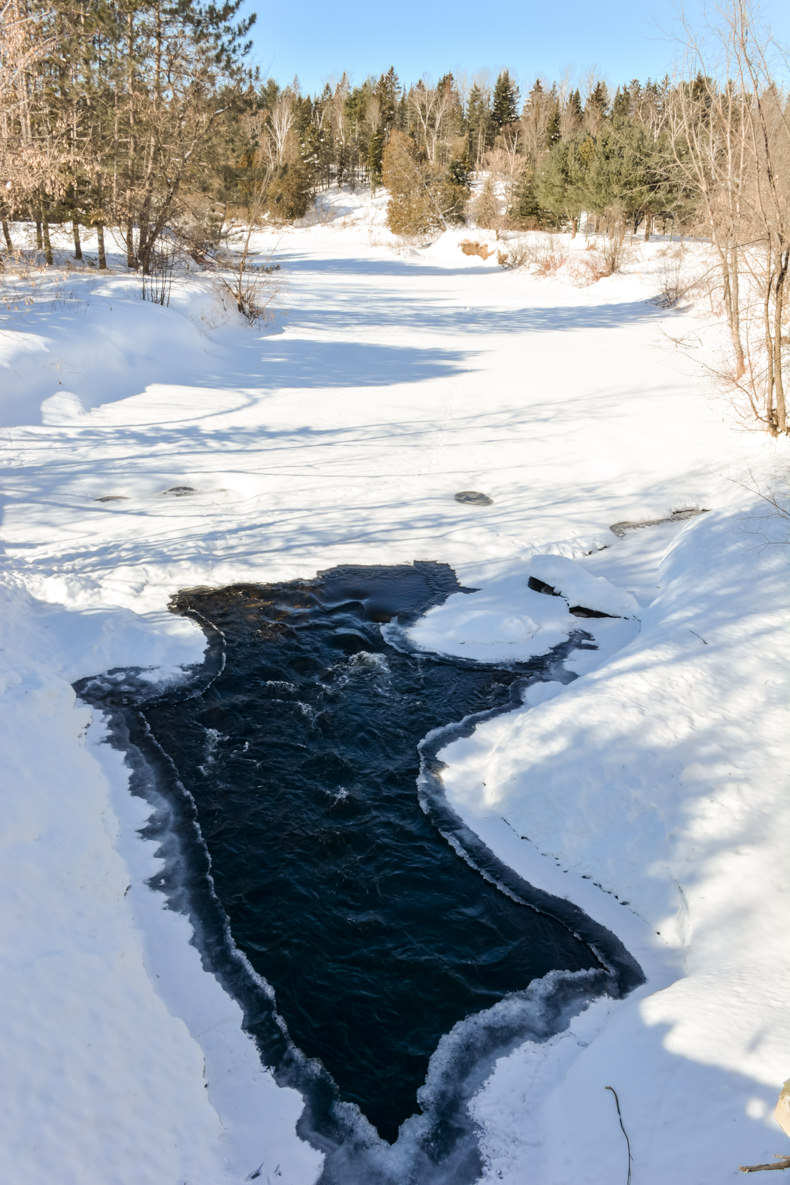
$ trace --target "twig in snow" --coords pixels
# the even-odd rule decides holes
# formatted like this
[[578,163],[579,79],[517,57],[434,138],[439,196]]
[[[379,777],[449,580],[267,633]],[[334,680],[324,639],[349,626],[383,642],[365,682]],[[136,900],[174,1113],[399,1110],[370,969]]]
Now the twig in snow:
[[632,1167],[632,1156],[630,1142],[628,1135],[624,1126],[618,1096],[616,1091],[612,1086],[606,1085],[605,1089],[609,1090],[614,1096],[620,1126],[626,1141],[628,1156],[628,1163],[627,1180],[626,1185],[631,1185]]
[[790,1156],[777,1156],[774,1163],[761,1164],[748,1166],[740,1166],[740,1172],[749,1173],[759,1171],[780,1170],[790,1168]]
[[708,645],[707,641],[703,638],[697,632],[690,628],[690,632],[699,639],[702,643]]

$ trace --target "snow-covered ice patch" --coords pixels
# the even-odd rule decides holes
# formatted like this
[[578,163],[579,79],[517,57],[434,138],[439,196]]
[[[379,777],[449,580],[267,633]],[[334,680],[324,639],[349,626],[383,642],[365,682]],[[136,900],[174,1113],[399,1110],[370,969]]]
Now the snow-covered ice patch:
[[529,571],[531,576],[549,586],[572,605],[614,616],[631,617],[639,615],[637,601],[629,592],[615,587],[604,577],[594,576],[577,561],[561,555],[536,555],[529,560]]

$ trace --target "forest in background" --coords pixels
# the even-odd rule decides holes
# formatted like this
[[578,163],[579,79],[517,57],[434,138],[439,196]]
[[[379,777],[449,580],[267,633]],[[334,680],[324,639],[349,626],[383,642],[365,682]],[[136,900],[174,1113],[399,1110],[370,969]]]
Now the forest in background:
[[784,385],[790,233],[790,105],[779,79],[786,62],[756,25],[748,0],[732,0],[718,27],[701,39],[689,30],[684,77],[627,82],[613,93],[593,74],[583,84],[537,79],[523,96],[510,70],[468,83],[447,73],[434,84],[425,79],[405,85],[393,68],[354,87],[345,74],[317,96],[258,77],[245,65],[253,19],[239,20],[240,0],[219,4],[166,0],[0,0],[0,251],[5,262],[16,253],[11,224],[20,220],[35,225],[37,248],[47,263],[54,261],[49,226],[70,224],[76,259],[82,258],[81,227],[96,232],[98,267],[106,267],[105,229],[121,234],[128,267],[149,275],[158,271],[174,237],[198,258],[209,258],[232,220],[287,222],[304,216],[318,192],[332,185],[386,187],[388,225],[395,234],[424,237],[464,222],[499,233],[535,229],[576,231],[581,223],[617,244],[628,234],[670,230],[710,238],[732,347],[731,381],[744,392],[754,416],[775,435],[787,431]]

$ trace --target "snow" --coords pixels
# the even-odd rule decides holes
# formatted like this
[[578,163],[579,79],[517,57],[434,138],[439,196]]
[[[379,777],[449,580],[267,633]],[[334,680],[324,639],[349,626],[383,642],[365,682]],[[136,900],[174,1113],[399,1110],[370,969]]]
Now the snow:
[[[760,494],[786,498],[787,445],[746,430],[698,361],[714,357],[720,340],[704,308],[667,312],[654,303],[666,242],[633,245],[624,273],[584,287],[570,265],[548,279],[462,254],[456,230],[429,245],[397,244],[383,226],[383,199],[332,191],[302,226],[256,234],[257,257],[279,263],[273,319],[251,330],[206,273],[177,279],[170,309],[141,302],[138,279],[86,269],[40,272],[29,304],[25,277],[8,277],[0,325],[1,441],[0,682],[4,820],[0,877],[2,1082],[0,1176],[19,1185],[37,1182],[221,1185],[250,1177],[308,1185],[320,1175],[321,1155],[296,1136],[300,1097],[275,1085],[240,1026],[240,1011],[202,967],[187,922],[144,885],[159,866],[154,844],[139,837],[146,808],[128,793],[128,768],[70,688],[74,679],[132,664],[171,679],[203,653],[204,638],[192,623],[167,613],[168,597],[181,586],[303,578],[339,563],[449,562],[466,588],[410,629],[416,646],[488,661],[520,660],[545,651],[581,627],[600,644],[565,663],[578,679],[532,687],[521,710],[487,721],[442,751],[450,802],[496,853],[540,887],[568,897],[617,934],[643,967],[647,983],[624,1001],[597,1000],[548,1043],[527,1042],[497,1064],[470,1104],[486,1160],[481,1183],[625,1181],[629,1161],[611,1087],[617,1092],[639,1185],[736,1180],[740,1163],[765,1162],[788,1146],[771,1112],[790,1065],[788,1021],[788,523]],[[612,524],[664,519],[688,507],[708,513],[613,535]],[[581,620],[567,612],[576,603],[617,617]],[[488,494],[487,507],[454,501],[462,489]],[[558,597],[528,589],[530,575],[555,587]],[[582,236],[563,245],[573,260],[585,251]],[[700,340],[692,357],[675,342]]]

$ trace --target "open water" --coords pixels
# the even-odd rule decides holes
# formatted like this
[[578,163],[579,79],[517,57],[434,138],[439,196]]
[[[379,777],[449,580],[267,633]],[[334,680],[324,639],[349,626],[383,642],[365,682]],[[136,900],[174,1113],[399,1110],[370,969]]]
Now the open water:
[[[327,1151],[348,1142],[356,1106],[385,1141],[393,1142],[407,1117],[438,1107],[443,1114],[421,1138],[431,1161],[450,1163],[464,1129],[459,1081],[476,1082],[475,1062],[513,1045],[536,1018],[534,984],[541,984],[537,1039],[545,1039],[570,1003],[605,990],[615,995],[639,982],[639,971],[616,940],[568,904],[539,893],[501,866],[450,811],[443,798],[437,749],[477,719],[518,705],[524,686],[535,679],[566,678],[561,660],[572,648],[590,644],[582,630],[543,660],[503,667],[451,659],[410,649],[400,627],[459,588],[451,569],[437,563],[333,570],[308,581],[181,591],[171,607],[200,621],[210,641],[205,664],[185,683],[156,688],[130,670],[80,682],[78,692],[110,714],[115,743],[126,748],[135,771],[133,785],[154,804],[148,833],[159,837],[166,862],[159,884],[174,907],[190,911],[203,957],[240,1001],[264,1061],[307,1094],[306,1132]],[[444,1034],[477,1015],[436,1060],[430,1088],[423,1087],[431,1058]],[[452,1172],[456,1181],[470,1179],[476,1159],[467,1149]],[[325,1181],[354,1178],[329,1158]]]

